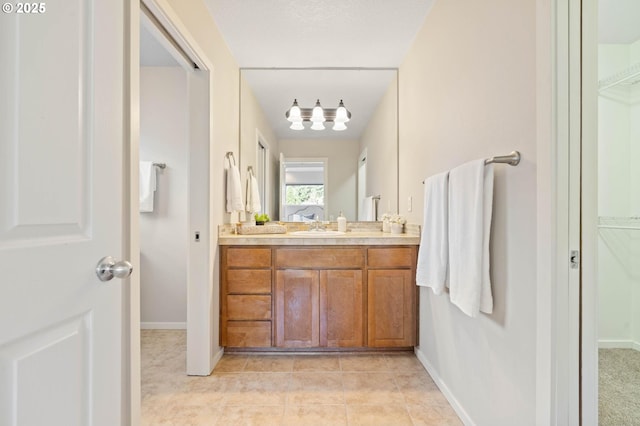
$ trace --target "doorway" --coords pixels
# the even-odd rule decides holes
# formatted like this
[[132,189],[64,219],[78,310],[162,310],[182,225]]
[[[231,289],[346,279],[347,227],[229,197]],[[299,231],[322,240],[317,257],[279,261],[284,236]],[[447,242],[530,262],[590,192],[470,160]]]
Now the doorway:
[[141,326],[148,328],[174,329],[187,328],[185,375],[208,375],[213,367],[211,309],[207,301],[212,286],[210,192],[210,69],[196,45],[183,30],[176,17],[152,0],[146,0],[140,6],[140,99],[140,145],[132,145],[131,157],[160,165],[153,170],[155,177],[155,197],[152,212],[140,213],[139,227],[132,223],[133,232],[139,231],[141,266]]
[[596,285],[597,301],[596,308],[597,316],[598,424],[604,426],[626,424],[640,424],[640,314],[640,181],[640,172],[637,166],[640,155],[640,4],[636,1],[618,2],[600,1],[598,5],[597,74],[598,85],[597,100],[597,158],[597,266]]
[[582,24],[582,94],[581,101],[582,123],[582,214],[581,341],[581,418],[584,425],[598,425],[640,424],[640,409],[637,405],[640,382],[640,331],[640,277],[637,265],[639,257],[640,176],[635,165],[640,157],[640,101],[640,4],[633,0],[617,2],[591,0],[582,2],[581,18]]

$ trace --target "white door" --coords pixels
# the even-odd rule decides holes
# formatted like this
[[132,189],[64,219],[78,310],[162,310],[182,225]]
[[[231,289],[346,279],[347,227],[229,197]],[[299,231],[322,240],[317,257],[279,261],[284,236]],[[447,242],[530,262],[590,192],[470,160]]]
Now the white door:
[[122,350],[122,302],[126,280],[99,281],[94,270],[100,258],[109,254],[119,259],[123,252],[123,196],[124,2],[109,0],[67,0],[35,4],[5,3],[0,19],[0,425],[55,426],[118,425],[122,423],[122,385],[128,354]]

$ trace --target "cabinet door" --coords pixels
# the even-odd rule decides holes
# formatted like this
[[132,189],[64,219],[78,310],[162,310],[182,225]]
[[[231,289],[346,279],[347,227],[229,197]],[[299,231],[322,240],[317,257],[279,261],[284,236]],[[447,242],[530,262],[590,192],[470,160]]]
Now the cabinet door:
[[276,346],[281,347],[317,347],[319,343],[319,272],[311,270],[278,270],[276,274]]
[[368,347],[407,347],[415,344],[415,287],[413,283],[411,270],[368,270]]
[[364,342],[363,313],[363,286],[361,270],[322,270],[320,274],[320,346],[327,347],[362,347]]

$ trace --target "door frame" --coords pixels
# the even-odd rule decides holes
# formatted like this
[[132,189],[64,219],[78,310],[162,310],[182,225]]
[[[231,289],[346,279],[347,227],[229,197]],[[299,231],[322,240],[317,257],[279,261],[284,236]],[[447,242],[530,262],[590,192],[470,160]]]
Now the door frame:
[[[140,83],[139,62],[140,2],[128,2],[125,19],[127,33],[125,38],[127,77],[125,81],[125,92],[129,102],[125,107],[125,118],[128,131],[123,155],[125,159],[124,196],[127,202],[124,209],[126,244],[125,250],[134,265],[140,265],[139,213],[138,208],[139,191],[138,187],[140,127]],[[188,282],[187,321],[187,375],[209,375],[223,351],[214,352],[213,314],[211,303],[213,288],[214,264],[212,243],[215,230],[215,226],[209,214],[208,228],[201,234],[201,243],[207,250],[206,270],[202,275],[207,277],[205,282]],[[130,357],[129,370],[124,373],[129,387],[123,393],[124,405],[123,424],[139,425],[141,396],[140,383],[140,272],[134,269],[125,303],[127,317],[125,335],[124,356]],[[209,147],[211,146],[212,122],[213,65],[180,19],[165,0],[141,0],[203,73],[208,71],[209,83]],[[209,149],[208,162],[209,167],[207,185],[211,189],[211,149]],[[211,209],[211,190],[205,204]]]
[[581,250],[581,133],[582,129],[581,106],[582,89],[581,72],[581,45],[582,3],[571,0],[538,0],[536,4],[537,70],[536,92],[537,104],[537,291],[536,380],[536,425],[580,425],[580,298],[581,268],[571,268],[570,255],[571,250]]
[[598,263],[598,163],[597,159],[598,153],[598,0],[582,0],[581,20],[582,40],[581,52],[582,56],[581,70],[582,86],[581,111],[582,115],[581,131],[582,169],[582,189],[581,193],[582,203],[582,240],[581,315],[581,345],[580,349],[581,365],[581,419],[583,425],[598,426],[598,314],[597,299],[598,287],[597,277]]

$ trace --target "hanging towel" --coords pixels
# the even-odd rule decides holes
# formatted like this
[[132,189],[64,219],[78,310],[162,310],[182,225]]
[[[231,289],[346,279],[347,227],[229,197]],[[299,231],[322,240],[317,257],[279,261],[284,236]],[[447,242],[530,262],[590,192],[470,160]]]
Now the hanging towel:
[[258,182],[253,174],[249,174],[247,179],[246,198],[246,211],[250,213],[255,213],[261,211],[260,195],[259,191]]
[[362,210],[360,215],[359,213],[359,220],[364,221],[373,221],[375,220],[374,216],[375,212],[375,201],[372,196],[366,196],[362,201]]
[[139,168],[139,212],[153,212],[154,204],[154,195],[156,188],[156,174],[155,167],[151,161],[140,161]]
[[424,211],[422,231],[417,264],[416,285],[430,287],[436,295],[442,294],[445,287],[448,270],[449,243],[448,224],[448,197],[449,171],[429,177],[425,180],[424,191]]
[[226,198],[226,211],[229,213],[243,211],[244,209],[242,198],[241,180],[239,170],[236,165],[230,165],[227,171]]
[[492,313],[493,303],[489,271],[489,246],[493,191],[493,164],[485,165],[483,158],[462,165],[451,170],[449,176],[449,260],[450,270],[449,274],[450,300],[466,314],[475,318],[479,312]]

